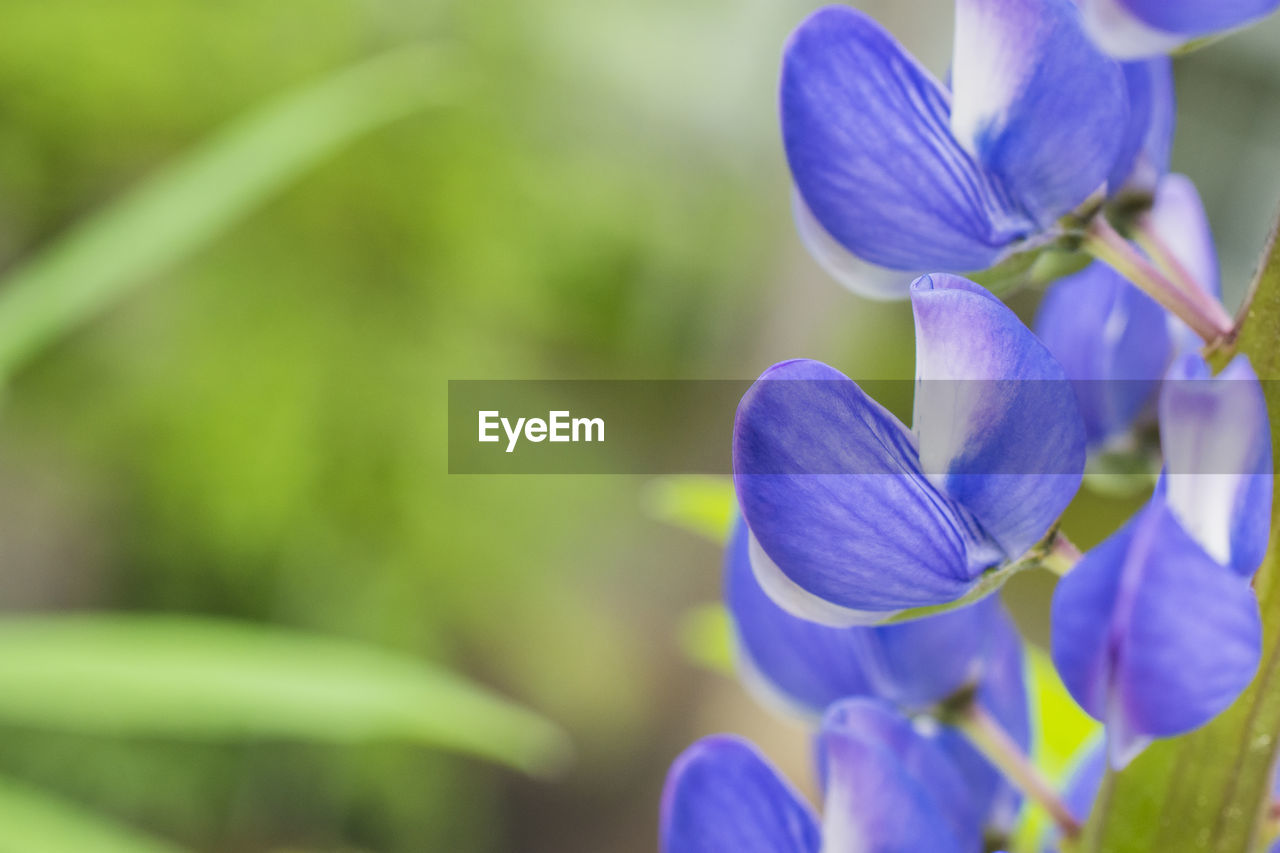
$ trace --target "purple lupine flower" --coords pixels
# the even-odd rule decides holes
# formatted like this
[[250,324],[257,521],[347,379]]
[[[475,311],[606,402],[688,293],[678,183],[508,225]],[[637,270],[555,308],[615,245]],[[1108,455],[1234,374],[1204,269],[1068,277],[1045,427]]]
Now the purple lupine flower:
[[1199,727],[1225,709],[1252,680],[1261,652],[1261,627],[1257,601],[1248,581],[1263,557],[1270,530],[1271,455],[1269,426],[1261,388],[1245,356],[1238,356],[1217,378],[1210,378],[1208,365],[1194,352],[1176,363],[1160,394],[1160,423],[1166,466],[1152,500],[1121,530],[1088,553],[1059,583],[1052,605],[1052,655],[1064,685],[1086,711],[1106,724],[1111,764],[1122,768],[1151,738],[1171,736]]
[[1117,57],[1130,59],[1167,53],[1195,39],[1242,27],[1270,14],[1280,5],[1280,0],[1079,0],[1086,28],[1100,48]]
[[749,549],[753,568],[767,594],[797,616],[838,626],[882,622],[901,610],[951,603],[967,594],[989,568],[1022,555],[1043,537],[1078,489],[1083,469],[1085,440],[1076,400],[1059,363],[1009,309],[979,286],[953,275],[924,276],[911,286],[917,344],[914,428],[909,430],[842,373],[809,359],[781,363],[767,370],[745,395],[737,412],[733,449],[736,492],[750,532]]
[[[857,696],[884,699],[906,712],[927,711],[964,688],[977,686],[976,700],[1026,752],[1030,746],[1030,726],[1022,640],[995,596],[945,614],[887,626],[835,628],[809,622],[787,613],[761,590],[749,563],[747,530],[740,521],[736,526],[726,555],[726,601],[735,628],[738,668],[748,688],[767,705],[814,720],[836,701]],[[940,727],[935,742],[955,763],[975,803],[984,804],[984,823],[994,831],[1010,831],[1021,799],[1015,789],[959,732]]]
[[[1128,443],[1134,424],[1154,416],[1155,398],[1161,379],[1176,354],[1196,348],[1200,342],[1195,333],[1107,265],[1097,262],[1049,287],[1036,318],[1036,333],[1062,365],[1077,391],[1090,446],[1096,448]],[[1174,259],[1205,292],[1217,299],[1220,292],[1216,255],[1207,217],[1195,187],[1184,175],[1166,175],[1157,187],[1152,208],[1147,215],[1150,228],[1172,252]]]
[[[784,147],[798,194],[797,217],[802,238],[820,263],[855,291],[874,298],[904,298],[911,276],[900,271],[965,271],[986,269],[1012,254],[1054,238],[1056,222],[1100,189],[1123,156],[1131,166],[1136,148],[1124,142],[1129,117],[1125,78],[1119,64],[1101,54],[1086,36],[1072,0],[958,0],[951,91],[944,87],[871,18],[845,6],[830,6],[815,12],[795,30],[786,48],[781,71],[780,108]],[[896,275],[866,275],[873,267],[900,272]]]
[[824,796],[822,825],[808,805],[749,742],[730,736],[709,737],[693,745],[673,763],[663,794],[660,823],[660,845],[663,853],[816,853],[820,850],[895,853],[926,850],[936,853],[964,853],[981,848],[981,826],[962,777],[932,739],[882,704],[860,698],[836,704],[826,715],[818,744]]

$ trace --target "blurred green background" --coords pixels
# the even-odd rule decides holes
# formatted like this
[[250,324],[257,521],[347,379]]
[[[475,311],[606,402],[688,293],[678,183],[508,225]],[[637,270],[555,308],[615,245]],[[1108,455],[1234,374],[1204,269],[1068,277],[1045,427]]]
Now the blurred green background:
[[[13,0],[0,13],[0,268],[12,271],[233,120],[277,96],[400,45],[423,42],[450,48],[441,98],[342,147],[218,235],[25,363],[8,384],[0,414],[0,607],[9,612],[110,611],[227,617],[357,640],[447,666],[556,720],[574,741],[575,762],[557,779],[542,779],[394,740],[334,745],[278,736],[217,740],[75,731],[29,723],[0,725],[0,774],[196,851],[652,851],[658,795],[669,760],[699,734],[732,728],[757,738],[798,776],[806,755],[801,732],[762,713],[732,681],[697,668],[679,648],[685,612],[718,595],[718,549],[644,514],[645,478],[449,476],[446,472],[446,380],[453,378],[749,378],[782,357],[821,357],[859,378],[910,377],[913,345],[908,307],[860,302],[823,276],[794,238],[773,105],[777,55],[788,32],[814,4],[760,0],[541,0],[537,3],[286,0],[209,4],[171,0]],[[1200,183],[1219,239],[1229,300],[1239,299],[1280,193],[1280,22],[1274,21],[1179,61],[1181,131],[1174,161]],[[864,5],[941,73],[949,55],[950,2]],[[1087,546],[1124,516],[1132,503],[1086,496],[1072,512],[1071,534]],[[1043,630],[1044,578],[1010,591],[1029,635]],[[145,252],[145,236],[118,252]]]

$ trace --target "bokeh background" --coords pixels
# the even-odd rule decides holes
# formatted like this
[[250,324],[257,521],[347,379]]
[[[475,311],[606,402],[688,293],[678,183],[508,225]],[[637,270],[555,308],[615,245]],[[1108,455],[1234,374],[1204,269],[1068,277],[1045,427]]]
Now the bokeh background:
[[[274,737],[203,743],[170,736],[115,737],[34,725],[0,724],[0,774],[195,851],[652,851],[665,766],[691,740],[713,730],[743,731],[801,775],[806,755],[802,733],[761,711],[733,681],[697,665],[681,646],[689,610],[718,596],[719,550],[711,543],[652,517],[647,478],[451,476],[445,472],[447,379],[621,378],[748,379],[782,357],[819,357],[862,379],[910,377],[913,345],[909,307],[861,302],[824,277],[794,238],[774,110],[776,62],[787,33],[815,4],[785,0],[542,0],[523,3],[386,0],[235,0],[214,4],[168,0],[16,0],[0,10],[0,277],[246,112],[337,69],[411,42],[446,44],[460,81],[444,99],[345,145],[209,241],[28,360],[9,382],[0,411],[0,605],[7,613],[101,611],[219,616],[352,638],[447,666],[556,720],[574,741],[575,762],[555,779],[532,779],[490,764],[396,741],[337,745]],[[1280,20],[1179,60],[1180,128],[1174,163],[1200,183],[1218,239],[1229,302],[1240,298],[1280,195]],[[944,0],[863,3],[940,74],[949,62],[951,5]],[[1125,515],[1133,502],[1087,495],[1072,511],[1072,536],[1089,545]],[[1048,581],[1034,578],[1009,592],[1027,634],[1043,636]]]

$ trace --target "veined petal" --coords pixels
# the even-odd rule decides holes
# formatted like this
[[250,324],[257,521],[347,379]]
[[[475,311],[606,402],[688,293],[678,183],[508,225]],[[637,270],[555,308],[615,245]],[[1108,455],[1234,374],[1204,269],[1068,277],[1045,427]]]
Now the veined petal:
[[1174,736],[1206,723],[1232,703],[1254,676],[1261,652],[1261,626],[1257,602],[1247,581],[1220,565],[1190,538],[1158,494],[1129,525],[1086,555],[1058,585],[1052,605],[1052,656],[1066,688],[1087,712],[1106,723],[1112,764],[1122,766],[1146,738]]
[[981,826],[967,806],[968,802],[963,778],[936,745],[913,729],[911,723],[882,705],[868,700],[849,700],[832,707],[825,718],[819,742],[820,763],[825,784],[824,849],[832,851],[874,851],[878,853],[913,853],[926,850],[932,853],[958,853],[981,848]]
[[957,139],[982,164],[1001,179],[1005,188],[1041,226],[1048,226],[1089,197],[1104,183],[1119,155],[1128,114],[1126,86],[1119,64],[1101,54],[1086,35],[1073,0],[957,0],[951,125]]
[[1085,431],[1073,390],[1062,368],[1045,347],[1004,304],[976,284],[955,276],[936,275],[921,278],[911,287],[917,337],[914,431],[918,437],[922,468],[943,491],[967,510],[1009,558],[1016,558],[1037,542],[1068,504],[1080,485],[1085,459]]
[[812,810],[750,743],[732,736],[708,737],[688,748],[671,767],[662,796],[660,827],[662,853],[818,853],[822,840]]
[[780,108],[784,146],[794,181],[807,207],[828,235],[867,263],[898,270],[929,269],[974,270],[992,266],[1011,245],[1031,232],[1031,224],[953,138],[948,127],[949,107],[947,91],[869,16],[845,6],[830,6],[813,13],[793,34],[784,52],[780,88]]
[[793,212],[798,234],[809,253],[825,271],[852,292],[865,298],[882,301],[906,299],[912,282],[920,273],[885,268],[867,262],[850,252],[825,230],[809,210],[798,191],[793,191],[792,200]]
[[1047,291],[1036,316],[1036,332],[1050,352],[1058,359],[1075,390],[1089,445],[1102,446],[1114,438],[1127,434],[1141,414],[1154,414],[1157,389],[1173,355],[1167,314],[1157,303],[1105,264],[1095,262],[1080,272],[1055,282]]
[[799,616],[844,625],[829,612],[809,612],[804,596],[779,596],[764,576],[780,575],[802,593],[845,610],[886,612],[953,601],[965,593],[981,569],[971,570],[969,563],[970,530],[952,505],[920,473],[912,433],[843,374],[819,362],[798,359],[769,368],[744,396],[736,416],[733,451],[736,492],[742,512],[765,560],[752,562],[767,592]]
[[1109,193],[1114,194],[1123,190],[1138,192],[1153,192],[1159,180],[1168,171],[1176,116],[1176,103],[1171,62],[1168,57],[1161,57],[1125,63],[1122,67],[1126,82],[1129,105],[1129,118],[1119,154],[1108,178]]
[[1170,509],[1189,534],[1218,562],[1247,577],[1252,575],[1262,561],[1270,534],[1272,463],[1270,428],[1263,392],[1246,355],[1238,355],[1217,377],[1210,377],[1209,365],[1196,353],[1188,353],[1173,366],[1162,389],[1160,400],[1160,424],[1165,463],[1162,485]]

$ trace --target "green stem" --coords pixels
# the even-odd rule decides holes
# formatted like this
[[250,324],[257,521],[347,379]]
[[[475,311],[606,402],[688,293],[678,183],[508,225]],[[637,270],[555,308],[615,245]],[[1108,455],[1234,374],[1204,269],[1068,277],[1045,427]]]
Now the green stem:
[[1053,820],[1065,840],[1077,838],[1081,831],[1081,825],[1069,811],[1054,789],[1035,767],[1021,748],[988,711],[969,694],[962,703],[952,709],[952,715],[948,721],[966,735],[973,746],[1031,800],[1039,804]]
[[1182,320],[1210,345],[1230,336],[1233,328],[1232,320],[1220,303],[1198,287],[1193,286],[1188,290],[1169,278],[1112,227],[1102,214],[1094,217],[1086,229],[1082,249],[1110,266]]

